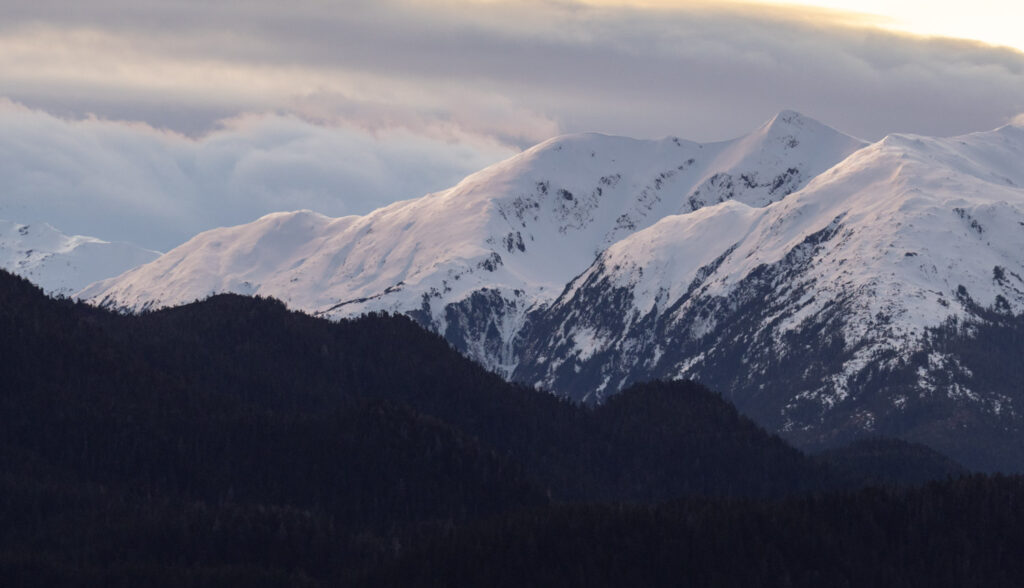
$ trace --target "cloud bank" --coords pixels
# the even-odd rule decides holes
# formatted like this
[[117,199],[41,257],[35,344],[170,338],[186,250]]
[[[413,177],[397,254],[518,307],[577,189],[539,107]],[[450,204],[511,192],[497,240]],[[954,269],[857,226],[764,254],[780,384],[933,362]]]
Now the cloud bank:
[[359,129],[318,126],[291,116],[250,116],[229,121],[224,127],[197,140],[144,125],[97,120],[70,121],[6,102],[0,110],[0,217],[24,223],[48,222],[64,231],[129,242],[164,251],[205,229],[248,222],[268,212],[308,208],[334,216],[361,214],[393,201],[421,195],[426,190],[446,188],[469,173],[513,153],[507,147],[472,136],[458,142],[446,142],[399,130],[371,134]]
[[705,140],[740,134],[782,108],[795,108],[869,140],[899,131],[946,135],[996,127],[1024,109],[1024,53],[963,41],[914,37],[873,28],[870,19],[819,9],[689,1],[676,9],[634,9],[556,1],[501,2],[365,0],[331,3],[309,0],[285,3],[255,0],[240,4],[222,1],[94,0],[86,3],[67,0],[1,1],[0,11],[0,95],[62,114],[93,112],[110,118],[142,120],[196,134],[219,118],[252,111],[287,111],[318,121],[340,121],[372,128],[406,126],[417,132],[459,129],[523,147],[559,132],[594,130],[640,136],[678,135]]
[[[363,212],[383,203],[446,187],[469,172],[560,132],[597,131],[640,137],[675,135],[706,142],[744,134],[781,109],[793,108],[865,140],[898,131],[945,136],[998,127],[1024,111],[1024,54],[1014,50],[940,38],[923,38],[883,31],[869,19],[835,11],[688,1],[679,8],[630,8],[554,0],[510,1],[429,0],[271,1],[163,0],[0,0],[0,95],[30,108],[1,108],[0,216],[27,223],[38,217],[63,229],[165,249],[202,228],[245,221],[270,211],[308,207],[332,215]],[[141,121],[136,127],[103,119]]]

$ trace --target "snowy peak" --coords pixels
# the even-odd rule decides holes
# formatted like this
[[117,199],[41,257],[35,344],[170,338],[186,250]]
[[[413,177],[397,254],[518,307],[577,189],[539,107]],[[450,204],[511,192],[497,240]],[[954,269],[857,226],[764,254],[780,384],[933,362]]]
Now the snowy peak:
[[[940,257],[945,271],[957,268],[956,275],[934,276],[933,290],[951,293],[958,289],[954,279],[966,284],[978,284],[979,302],[993,304],[998,291],[983,286],[985,273],[991,273],[991,260],[1019,265],[1019,251],[1024,250],[1024,224],[1024,194],[1024,134],[1008,136],[1002,130],[946,139],[893,135],[858,152],[814,180],[805,188],[782,201],[757,209],[738,202],[727,202],[689,214],[669,216],[611,246],[587,272],[612,269],[615,283],[636,285],[646,302],[637,307],[642,313],[652,309],[656,292],[668,301],[679,296],[708,264],[727,250],[731,253],[715,264],[715,280],[704,278],[703,292],[719,292],[727,290],[759,267],[779,261],[814,234],[841,225],[845,237],[821,254],[850,265],[831,277],[821,274],[822,281],[840,282],[853,279],[877,284],[891,278],[898,281],[908,277],[905,267],[911,258],[920,265],[923,256]],[[975,257],[966,257],[965,248],[977,249]],[[574,281],[575,286],[589,277],[586,272]]]
[[686,205],[678,212],[686,212],[727,200],[737,200],[753,206],[765,206],[781,199],[804,186],[808,181],[866,145],[863,141],[848,136],[819,122],[792,111],[782,111],[755,131],[746,136],[723,144],[698,184],[690,193]]
[[[714,189],[700,193],[717,201],[744,195],[760,204],[783,197],[824,168],[839,161],[863,144],[792,112],[777,118],[746,138],[705,145],[670,138],[647,141],[591,133],[557,137],[470,176],[451,189],[385,207],[366,216],[335,223],[320,218],[295,235],[271,216],[244,228],[223,229],[199,236],[160,262],[169,270],[138,273],[130,279],[133,295],[127,295],[127,282],[110,283],[82,294],[133,307],[179,303],[224,290],[274,294],[316,312],[353,300],[375,300],[392,310],[420,307],[425,293],[449,302],[482,287],[530,292],[557,291],[611,243],[668,215],[695,208],[692,196],[703,184]],[[254,253],[244,256],[238,245],[223,246],[244,234],[246,244],[279,240],[277,248],[246,247]],[[417,290],[402,303],[396,292]],[[351,307],[353,312],[372,309],[361,303]],[[288,236],[256,235],[265,232],[286,232]]]
[[[745,412],[807,446],[874,432],[903,435],[922,422],[919,440],[935,433],[934,414],[1008,431],[1018,426],[1024,410],[1019,378],[997,383],[976,367],[991,353],[992,342],[973,340],[982,329],[1001,329],[1006,342],[1019,341],[1019,331],[1004,334],[1024,317],[1024,188],[1024,133],[1005,128],[946,139],[894,135],[858,151],[783,200],[758,208],[734,200],[666,218],[611,245],[554,303],[530,316],[530,327],[517,347],[518,365],[512,377],[584,399],[597,400],[632,382],[654,378],[696,378],[726,392]],[[965,353],[958,345],[977,346]]]
[[127,243],[113,243],[86,236],[68,236],[48,224],[24,225],[0,219],[0,267],[34,282],[50,295],[71,295],[94,281],[115,276],[129,269],[154,260],[161,254]]
[[862,142],[794,113],[784,113],[744,138],[704,145],[671,137],[659,140],[641,140],[591,133],[557,137],[469,176],[450,189],[384,207],[365,216],[330,219],[307,212],[268,216],[248,225],[215,230],[200,235],[151,264],[84,290],[80,296],[94,302],[132,310],[180,304],[218,292],[270,295],[317,315],[336,318],[380,310],[406,313],[445,336],[461,350],[495,370],[509,374],[515,363],[510,349],[530,309],[550,304],[572,278],[587,268],[610,245],[667,217],[729,200],[762,207],[798,190],[815,176],[864,146]]
[[838,132],[817,120],[813,119],[793,110],[785,109],[780,111],[762,126],[761,128],[770,134],[776,134],[787,135],[792,134],[793,129],[800,129],[807,128],[816,133],[826,132],[833,133],[838,133]]
[[742,138],[741,143],[759,143],[764,146],[759,149],[785,150],[798,148],[801,140],[816,141],[836,136],[845,137],[842,133],[817,121],[792,110],[783,110],[767,121],[754,131]]

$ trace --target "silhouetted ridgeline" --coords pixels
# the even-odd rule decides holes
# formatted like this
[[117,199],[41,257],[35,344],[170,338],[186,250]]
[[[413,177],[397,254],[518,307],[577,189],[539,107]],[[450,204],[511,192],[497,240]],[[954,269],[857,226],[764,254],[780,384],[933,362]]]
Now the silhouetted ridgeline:
[[[914,509],[933,492],[963,493],[963,483],[946,483],[918,493],[870,492],[804,501],[760,502],[875,480],[896,481],[899,461],[875,468],[870,453],[847,471],[839,459],[811,460],[751,423],[717,395],[689,382],[643,384],[593,410],[502,381],[462,357],[406,318],[378,316],[334,324],[290,311],[276,301],[230,296],[137,317],[121,316],[69,301],[48,299],[27,282],[0,271],[0,579],[4,585],[328,585],[349,582],[445,583],[422,557],[448,562],[469,542],[509,546],[478,557],[480,565],[497,571],[525,556],[516,541],[535,546],[535,530],[550,525],[566,556],[536,560],[530,567],[555,579],[579,568],[568,584],[586,582],[596,570],[580,555],[588,544],[620,563],[624,581],[629,559],[610,557],[618,539],[571,534],[576,525],[604,527],[623,538],[662,535],[653,564],[696,530],[721,525],[719,544],[742,540],[729,532],[763,528],[745,549],[786,549],[787,533],[766,531],[777,518],[798,521],[806,542],[857,540],[861,523],[852,518],[847,538],[826,522],[856,508]],[[1021,493],[1016,479],[970,481],[993,515],[1019,516]],[[965,565],[963,578],[987,578],[998,560],[975,557]],[[595,502],[655,504],[688,496],[733,497],[684,501],[661,507],[592,506]],[[937,558],[974,540],[970,533],[918,555]],[[870,565],[871,552],[850,551],[847,565]],[[490,583],[488,576],[451,567],[451,573]],[[954,465],[927,471],[930,478],[958,471]],[[668,578],[677,568],[662,567],[651,572]],[[981,534],[989,520],[982,516],[974,528]],[[784,560],[795,571],[803,559]],[[917,525],[909,516],[892,524]],[[1010,567],[1007,578],[1023,578]]]
[[897,439],[877,438],[868,438],[853,443],[848,446],[823,452],[815,456],[816,460],[831,467],[831,471],[842,478],[843,485],[853,487],[866,485],[893,484],[911,485],[958,476],[968,473],[966,469],[949,458],[925,446]]

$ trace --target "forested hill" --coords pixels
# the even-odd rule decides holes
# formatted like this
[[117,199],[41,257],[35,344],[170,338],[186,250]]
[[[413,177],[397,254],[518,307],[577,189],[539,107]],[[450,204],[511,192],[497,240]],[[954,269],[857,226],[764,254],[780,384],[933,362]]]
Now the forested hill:
[[[277,301],[231,295],[219,295],[203,302],[135,317],[120,316],[70,302],[49,300],[22,280],[4,276],[2,307],[4,365],[0,377],[10,384],[7,442],[25,447],[39,439],[35,452],[62,441],[72,423],[104,423],[94,432],[83,432],[91,451],[98,451],[98,441],[87,436],[120,434],[142,462],[146,451],[177,452],[181,435],[172,427],[211,423],[210,434],[218,437],[222,420],[262,423],[235,441],[242,451],[279,423],[352,415],[355,408],[386,403],[453,431],[503,460],[524,467],[524,476],[554,500],[657,500],[692,493],[768,496],[821,488],[826,482],[824,470],[744,418],[717,396],[694,384],[656,384],[641,386],[625,397],[593,412],[541,392],[508,384],[455,353],[444,340],[403,317],[375,316],[334,323],[289,311]],[[126,458],[114,445],[110,455],[89,457],[115,466]],[[289,462],[288,448],[282,447],[279,455],[264,456],[268,462]],[[149,444],[168,444],[147,449],[131,436],[137,433]],[[402,432],[394,431],[394,443],[403,441]],[[341,446],[319,452],[344,452]]]
[[598,505],[571,505],[518,513],[455,530],[442,539],[411,550],[364,578],[366,585],[382,587],[475,586],[510,588],[521,586],[652,587],[696,586],[720,588],[805,588],[840,587],[945,588],[982,587],[1016,588],[1024,582],[1024,560],[1019,556],[1024,533],[1024,481],[1019,478],[973,476],[906,490],[869,488],[856,492],[807,497],[770,503],[693,499],[651,507]]
[[383,316],[333,323],[289,311],[277,301],[228,295],[174,309],[137,316],[122,316],[66,300],[53,300],[22,279],[0,272],[0,551],[0,577],[5,585],[335,584],[383,571],[414,546],[432,545],[464,526],[575,502],[652,503],[692,496],[768,499],[834,488],[855,478],[820,460],[812,460],[752,424],[714,393],[689,382],[643,384],[596,409],[573,405],[547,394],[509,384],[468,361],[407,318]]

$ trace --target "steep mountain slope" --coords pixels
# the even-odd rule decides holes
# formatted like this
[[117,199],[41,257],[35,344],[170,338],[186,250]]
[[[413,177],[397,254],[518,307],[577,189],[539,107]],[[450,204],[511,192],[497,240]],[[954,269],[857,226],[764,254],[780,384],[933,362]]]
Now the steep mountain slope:
[[161,253],[142,248],[128,243],[113,243],[86,236],[68,236],[49,225],[24,225],[0,219],[0,267],[29,279],[51,294],[72,295],[91,283],[116,276],[126,271],[157,259]]
[[[611,246],[548,307],[532,314],[518,344],[519,364],[512,377],[593,401],[632,382],[654,377],[691,377],[724,391],[743,411],[805,446],[829,445],[870,431],[930,443],[971,466],[1020,468],[1024,452],[1000,447],[1012,438],[1020,448],[1024,378],[1019,369],[1000,385],[981,381],[966,362],[979,360],[969,349],[977,340],[978,324],[1003,324],[1002,338],[1012,338],[1012,320],[1024,309],[1024,127],[1008,126],[995,131],[945,139],[895,135],[861,150],[785,199],[760,209],[733,200],[686,215],[674,215]],[[1003,348],[1006,354],[1023,353],[1018,331],[1016,345]]]
[[643,141],[593,134],[558,137],[469,177],[452,189],[385,207],[366,216],[332,219],[307,211],[269,215],[251,224],[206,232],[150,264],[83,290],[81,297],[103,305],[133,310],[181,304],[217,292],[272,295],[294,307],[335,319],[381,309],[406,313],[443,335],[460,350],[506,376],[516,367],[512,343],[528,310],[548,303],[608,246],[666,216],[696,210],[728,199],[757,207],[781,199],[864,144],[794,112],[783,112],[750,135],[731,141],[703,145],[674,139]]

